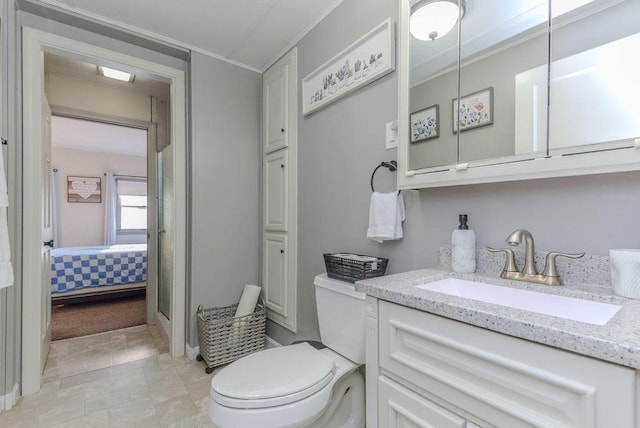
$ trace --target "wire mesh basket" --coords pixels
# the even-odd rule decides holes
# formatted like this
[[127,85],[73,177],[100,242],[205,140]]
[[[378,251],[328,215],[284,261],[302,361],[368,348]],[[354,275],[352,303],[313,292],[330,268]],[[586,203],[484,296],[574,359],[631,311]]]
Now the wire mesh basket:
[[206,373],[211,373],[215,367],[234,361],[249,354],[262,350],[265,343],[265,335],[266,315],[264,301],[261,297],[253,313],[242,317],[234,317],[238,304],[215,308],[205,309],[201,306],[198,307],[197,316],[197,323],[199,338],[200,353],[197,358],[207,364]]
[[[323,253],[327,274],[329,278],[337,279],[353,283],[360,280],[381,276],[385,274],[388,262],[388,259],[347,253]],[[353,258],[347,256],[353,256],[361,258],[367,258],[367,260],[360,260]]]

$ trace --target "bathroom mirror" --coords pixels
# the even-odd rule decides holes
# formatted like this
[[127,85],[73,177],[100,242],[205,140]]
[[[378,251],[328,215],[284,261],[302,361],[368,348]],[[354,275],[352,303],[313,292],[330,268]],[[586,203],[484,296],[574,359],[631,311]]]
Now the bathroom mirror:
[[[458,29],[456,24],[450,31],[434,40],[421,40],[411,35],[409,46],[409,59],[410,63],[409,74],[410,85],[409,98],[409,120],[400,123],[408,123],[410,134],[409,138],[410,166],[413,169],[442,166],[457,163],[458,157],[457,136],[451,132],[453,121],[450,113],[452,97],[457,96],[458,86]],[[420,5],[420,0],[414,0],[409,3],[413,10]]]
[[[409,16],[416,1],[400,0],[398,81],[399,85],[399,188],[413,188],[623,171],[640,169],[640,142],[640,102],[640,80],[633,76],[638,62],[630,52],[638,52],[640,24],[634,17],[640,16],[640,2],[632,0],[510,0],[466,0],[460,27],[435,40],[420,41],[409,34]],[[425,138],[429,130],[415,128],[435,116],[438,120],[438,133]],[[461,116],[457,128],[457,111]]]
[[[511,0],[507,2],[496,0],[468,2],[468,12],[461,21],[460,48],[460,131],[458,164],[487,160],[497,162],[510,159],[517,154],[528,159],[544,156],[546,147],[531,139],[538,133],[528,134],[529,140],[520,142],[522,149],[516,153],[514,141],[517,133],[516,116],[516,80],[521,73],[531,69],[547,69],[549,40],[548,35],[548,10],[549,4],[547,0]],[[543,123],[546,121],[546,111],[536,118]]]
[[[640,85],[639,72],[640,60],[637,54],[640,50],[640,1],[592,1],[582,0],[573,2],[553,0],[552,41],[551,68],[550,72],[549,135],[548,145],[550,154],[559,154],[627,147],[640,135]],[[523,116],[540,110],[539,106],[528,104],[519,110]],[[572,9],[566,7],[566,3],[578,3],[582,6]],[[526,85],[518,90],[529,92],[531,87]],[[539,74],[539,69],[531,69],[529,75]]]

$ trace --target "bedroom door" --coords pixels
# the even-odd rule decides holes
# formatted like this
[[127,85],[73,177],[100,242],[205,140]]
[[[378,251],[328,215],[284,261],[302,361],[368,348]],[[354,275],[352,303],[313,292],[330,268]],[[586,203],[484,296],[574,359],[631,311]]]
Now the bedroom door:
[[41,297],[42,301],[41,332],[41,363],[40,368],[42,372],[48,355],[51,337],[51,268],[50,251],[54,245],[52,238],[52,201],[51,176],[52,172],[51,161],[51,124],[52,116],[50,106],[43,95],[43,116],[44,120],[43,127],[42,152],[43,150],[42,175],[43,179],[42,184],[42,230],[41,269],[41,284],[42,290]]

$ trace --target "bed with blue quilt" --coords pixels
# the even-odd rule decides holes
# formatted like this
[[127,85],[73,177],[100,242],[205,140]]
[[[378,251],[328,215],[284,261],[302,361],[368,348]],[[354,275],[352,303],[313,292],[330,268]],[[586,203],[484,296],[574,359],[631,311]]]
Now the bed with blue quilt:
[[71,297],[103,296],[110,294],[144,290],[146,286],[147,272],[147,244],[131,244],[127,245],[58,248],[51,251],[51,287],[52,301],[56,302]]

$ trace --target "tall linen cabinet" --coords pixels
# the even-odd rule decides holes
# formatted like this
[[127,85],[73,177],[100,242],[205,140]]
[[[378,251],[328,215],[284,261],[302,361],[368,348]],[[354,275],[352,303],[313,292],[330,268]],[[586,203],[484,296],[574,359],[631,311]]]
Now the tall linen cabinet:
[[268,318],[293,332],[297,329],[297,161],[297,49],[293,48],[263,74],[263,188],[262,285]]

